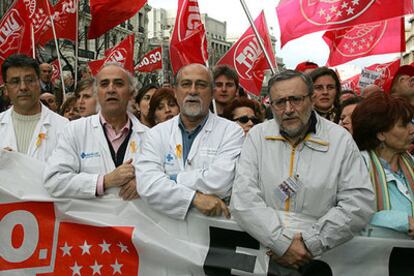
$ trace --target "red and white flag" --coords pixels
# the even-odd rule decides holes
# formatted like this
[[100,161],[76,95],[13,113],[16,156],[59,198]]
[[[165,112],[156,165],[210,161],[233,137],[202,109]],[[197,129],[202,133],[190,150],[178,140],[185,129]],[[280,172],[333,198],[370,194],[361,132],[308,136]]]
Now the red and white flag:
[[38,274],[39,275],[134,275],[138,275],[139,261],[138,254],[132,242],[133,227],[100,227],[82,224],[65,222],[60,222],[59,229],[55,266],[52,273]]
[[[16,0],[13,4],[9,9],[3,16],[0,21],[0,66],[8,56],[12,54],[17,53],[25,54],[31,56],[32,54],[32,41],[31,30],[32,22],[29,16],[30,14],[25,2],[22,0]],[[3,83],[1,76],[0,77],[0,83]]]
[[50,63],[52,67],[52,74],[51,81],[54,85],[56,82],[56,81],[60,79],[61,72],[60,71],[59,66],[58,59],[55,59],[54,61]]
[[92,20],[91,21],[88,33],[88,39],[96,38],[102,35],[109,30],[113,28],[135,15],[147,2],[147,0],[90,0],[90,4]]
[[162,49],[163,48],[159,47],[150,51],[143,56],[138,64],[134,69],[135,70],[141,72],[151,72],[160,69],[162,69]]
[[386,63],[380,64],[374,64],[367,67],[364,67],[368,70],[376,71],[381,73],[381,75],[375,80],[374,84],[375,84],[382,88],[385,92],[389,92],[392,82],[394,76],[398,70],[400,66],[400,59],[394,61]]
[[325,30],[330,30],[379,21],[402,16],[408,14],[413,13],[413,5],[412,0],[382,0],[380,1],[374,0],[285,0],[280,2],[276,9],[280,27],[281,35],[281,46],[285,45],[289,41],[310,33]]
[[[76,41],[76,20],[78,9],[78,0],[61,0],[55,4],[51,10],[53,20],[57,39],[66,39]],[[45,45],[48,41],[53,40],[53,34],[50,20],[47,20],[46,24],[38,39],[38,43],[41,45]]]
[[361,74],[357,74],[343,81],[341,81],[341,86],[343,90],[345,89],[354,91],[355,92],[359,95],[360,93],[360,88],[358,85],[360,77]]
[[170,43],[170,56],[171,66],[175,75],[181,67],[188,64],[195,63],[206,64],[208,60],[207,42],[205,29],[201,19],[197,0],[178,0],[178,7],[176,19]]
[[89,62],[88,65],[91,70],[93,77],[97,74],[103,65],[108,62],[116,62],[122,64],[125,69],[133,73],[134,69],[133,59],[134,55],[134,35],[132,34],[128,36],[117,45],[116,46],[105,51],[105,58]]
[[372,23],[357,25],[350,27],[326,32],[323,37],[325,41],[330,49],[330,54],[327,63],[328,66],[334,66],[348,62],[355,59],[367,56],[374,55],[401,52],[405,52],[405,43],[404,18],[394,18],[389,20]]
[[[250,26],[248,29],[221,59],[217,63],[217,65],[222,64],[226,64],[235,69],[239,77],[241,86],[248,92],[259,95],[261,90],[264,77],[264,70],[269,69],[270,68],[264,54],[254,33],[253,29]],[[263,10],[255,21],[255,25],[261,38],[272,63],[272,66],[275,67],[275,59],[273,50]]]

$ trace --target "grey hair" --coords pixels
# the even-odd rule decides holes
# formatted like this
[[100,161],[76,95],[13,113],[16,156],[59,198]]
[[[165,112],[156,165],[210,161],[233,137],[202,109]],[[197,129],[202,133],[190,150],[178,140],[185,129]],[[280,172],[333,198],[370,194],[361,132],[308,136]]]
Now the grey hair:
[[298,77],[302,79],[302,80],[306,85],[308,92],[309,95],[312,95],[314,90],[313,88],[313,84],[312,80],[308,75],[298,71],[292,70],[285,70],[271,77],[271,78],[268,82],[268,94],[271,99],[270,89],[271,91],[272,86],[279,82],[292,79]]
[[[115,66],[121,69],[127,76],[129,87],[129,91],[132,96],[136,91],[137,82],[133,75],[128,71],[124,68],[122,64],[117,62],[107,62],[102,66],[97,75],[98,75],[101,70],[109,66]],[[97,86],[96,75],[93,80],[94,80],[93,88],[94,92],[94,94],[97,94]]]
[[176,75],[175,74],[174,83],[175,87],[178,87],[179,83],[178,83],[181,77],[182,71],[189,66],[195,65],[199,65],[204,68],[208,73],[210,85],[211,91],[213,91],[214,85],[213,74],[210,69],[206,66],[202,64],[194,63],[183,66],[183,67],[180,68]]

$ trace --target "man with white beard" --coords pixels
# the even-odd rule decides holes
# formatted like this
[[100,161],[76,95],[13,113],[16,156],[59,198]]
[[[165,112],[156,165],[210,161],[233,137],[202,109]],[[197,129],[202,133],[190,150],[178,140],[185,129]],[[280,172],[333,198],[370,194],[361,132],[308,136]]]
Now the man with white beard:
[[236,123],[229,121],[209,112],[209,106],[212,100],[212,75],[204,65],[198,64],[190,64],[180,69],[176,77],[176,95],[181,113],[172,119],[156,126],[149,131],[146,141],[143,145],[142,153],[136,164],[136,174],[139,184],[137,188],[140,196],[154,209],[176,219],[185,219],[188,210],[193,206],[202,213],[209,216],[219,216],[223,214],[229,218],[228,208],[222,199],[230,196],[234,178],[236,161],[240,153],[243,140],[243,131]]

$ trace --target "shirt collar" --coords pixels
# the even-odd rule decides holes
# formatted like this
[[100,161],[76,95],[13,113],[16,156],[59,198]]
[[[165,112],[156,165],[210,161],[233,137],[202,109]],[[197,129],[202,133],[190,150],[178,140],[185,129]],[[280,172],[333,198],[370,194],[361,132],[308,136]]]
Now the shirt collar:
[[179,127],[182,131],[188,132],[186,133],[191,134],[199,131],[203,128],[207,121],[209,116],[209,114],[207,114],[197,127],[191,131],[191,132],[187,130],[182,121],[181,116],[180,114],[179,119],[178,123]]
[[[102,113],[99,113],[99,115],[100,121],[103,126],[112,128],[112,127],[106,120],[102,115]],[[128,131],[130,130],[131,123],[130,122],[129,116],[127,116],[127,120],[126,124],[122,127],[121,132]]]

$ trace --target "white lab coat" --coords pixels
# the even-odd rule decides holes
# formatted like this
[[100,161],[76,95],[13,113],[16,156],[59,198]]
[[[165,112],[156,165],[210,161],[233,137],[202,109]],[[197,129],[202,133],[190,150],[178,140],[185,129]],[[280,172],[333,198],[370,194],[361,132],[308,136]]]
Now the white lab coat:
[[[55,148],[59,137],[62,133],[65,126],[69,121],[65,118],[52,111],[43,105],[41,105],[41,117],[34,131],[34,133],[29,146],[27,155],[42,161],[47,161],[52,152]],[[11,116],[13,108],[12,107],[0,114],[0,148],[10,147],[12,150],[17,151],[17,142],[13,124]]]
[[[69,123],[65,129],[62,137],[59,141],[56,149],[48,161],[44,173],[44,186],[53,197],[93,198],[96,196],[96,186],[99,175],[104,175],[114,170],[115,165],[112,159],[109,147],[98,114],[92,116],[76,120]],[[124,159],[125,161],[131,158],[135,161],[139,153],[143,138],[145,132],[148,128],[140,123],[133,114],[127,113],[132,123],[132,133],[127,148]]]
[[[148,132],[146,141],[143,146],[143,151],[138,160],[136,167],[136,174],[138,182],[137,188],[140,195],[153,208],[174,218],[184,219],[190,206],[196,191],[208,194],[213,194],[223,198],[230,195],[234,178],[236,161],[240,153],[244,137],[242,129],[235,123],[219,117],[214,114],[210,113],[205,125],[195,139],[185,163],[178,149],[182,144],[182,135],[179,126],[179,115],[168,121],[157,125]],[[169,177],[173,175],[177,175],[176,182]]]

